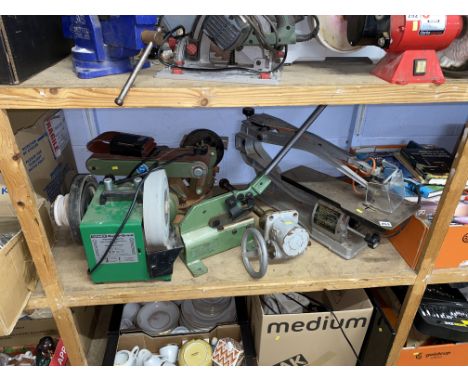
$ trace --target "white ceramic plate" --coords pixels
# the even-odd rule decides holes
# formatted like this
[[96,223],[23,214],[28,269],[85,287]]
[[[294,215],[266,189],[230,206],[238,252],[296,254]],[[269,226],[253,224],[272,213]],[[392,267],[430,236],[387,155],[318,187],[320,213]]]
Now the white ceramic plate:
[[231,322],[236,319],[235,302],[232,298],[227,307],[222,311],[216,314],[212,315],[207,315],[202,313],[195,308],[191,300],[187,300],[182,303],[181,308],[181,324],[188,327],[192,329],[200,329],[211,328],[215,326],[219,323],[227,322]]
[[141,329],[143,331],[150,335],[156,335],[170,331],[175,328],[178,324],[180,313],[177,305],[171,302],[152,302],[144,305],[139,311],[136,318],[137,324]]

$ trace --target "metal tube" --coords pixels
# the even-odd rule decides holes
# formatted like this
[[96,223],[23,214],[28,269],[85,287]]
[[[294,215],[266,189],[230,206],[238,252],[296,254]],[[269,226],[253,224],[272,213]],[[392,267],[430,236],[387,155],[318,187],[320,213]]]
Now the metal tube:
[[127,94],[132,86],[139,72],[143,66],[152,50],[154,46],[154,42],[149,42],[146,47],[143,53],[123,87],[119,95],[115,100],[115,102],[118,106],[122,106],[125,98]]
[[268,166],[257,178],[268,175],[278,164],[290,150],[299,139],[307,130],[310,126],[318,117],[326,107],[328,105],[319,105],[312,113],[302,125],[295,133],[288,142],[273,159]]

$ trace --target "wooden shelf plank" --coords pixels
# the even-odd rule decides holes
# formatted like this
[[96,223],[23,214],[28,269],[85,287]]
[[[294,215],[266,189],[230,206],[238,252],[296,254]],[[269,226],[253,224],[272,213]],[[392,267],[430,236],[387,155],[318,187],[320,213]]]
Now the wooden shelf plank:
[[429,278],[428,283],[431,284],[454,283],[463,282],[468,282],[468,266],[463,268],[445,269],[434,269],[432,273]]
[[317,243],[313,242],[307,253],[298,258],[283,264],[270,265],[266,276],[259,280],[251,279],[242,265],[239,247],[204,260],[209,270],[208,274],[194,279],[180,259],[176,261],[172,282],[145,282],[98,284],[93,284],[87,274],[87,264],[82,246],[67,243],[66,232],[61,231],[54,251],[61,280],[64,290],[64,305],[69,306],[84,306],[160,300],[172,300],[261,294],[279,292],[302,291],[313,291],[327,289],[346,289],[398,285],[412,285],[416,276],[414,272],[405,262],[389,242],[385,242],[375,250],[368,249],[353,260],[344,260]]
[[39,281],[35,291],[32,294],[25,308],[26,309],[28,310],[33,309],[37,309],[48,308],[49,304],[46,296]]
[[[392,85],[370,74],[373,65],[363,63],[334,61],[319,63],[298,63],[285,67],[279,84],[250,84],[155,78],[155,73],[163,68],[159,64],[142,71],[126,100],[125,107],[231,107],[254,106],[280,106],[326,104],[333,105],[357,104],[458,102],[468,102],[468,80],[448,79],[444,85],[424,84]],[[67,58],[17,86],[0,86],[0,108],[14,109],[23,108],[47,109],[54,108],[115,108],[114,100],[128,76],[124,74],[85,80],[77,78],[73,72],[71,58]]]

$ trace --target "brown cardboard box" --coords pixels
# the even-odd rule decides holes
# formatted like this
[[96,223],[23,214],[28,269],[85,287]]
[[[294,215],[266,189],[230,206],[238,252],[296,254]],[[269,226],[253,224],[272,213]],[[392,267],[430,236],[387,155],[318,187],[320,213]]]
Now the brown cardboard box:
[[[468,225],[459,225],[457,226],[449,226],[447,233],[435,262],[434,269],[468,267]],[[426,236],[429,231],[429,227],[416,217],[412,217],[407,225],[399,235],[390,238],[391,242],[411,268],[415,269],[420,259],[421,255],[422,245]]]
[[[0,337],[0,353],[5,352],[10,353],[12,350],[25,348],[34,349],[41,338],[46,336],[50,336],[56,339],[60,338],[57,327],[53,318],[44,318],[33,320],[27,318],[23,318],[17,321],[16,325],[11,333],[6,336]],[[73,308],[73,315],[75,319],[82,342],[85,348],[88,348],[96,325],[96,321],[98,317],[99,307],[92,306]]]
[[[6,335],[10,334],[28,301],[32,290],[34,290],[37,280],[36,272],[26,242],[22,233],[19,228],[18,222],[13,220],[8,223],[14,226],[10,229],[15,229],[17,233],[8,242],[0,251],[0,289],[4,292],[0,294],[0,335]],[[1,227],[8,224],[3,218],[0,222]],[[2,227],[4,232],[10,231],[6,227]]]
[[[13,217],[0,217],[0,232],[16,232],[16,234],[8,241],[4,247],[0,249],[0,289],[4,292],[0,294],[0,336],[10,334],[19,318],[37,284],[37,274],[25,239],[20,229],[18,221]],[[47,206],[43,199],[39,199],[39,211],[50,243],[54,241],[54,233],[48,212]]]
[[241,333],[240,326],[236,324],[230,324],[228,325],[220,325],[208,332],[200,333],[179,334],[173,335],[153,337],[141,332],[135,333],[125,333],[120,335],[116,351],[123,350],[131,350],[135,346],[139,346],[140,349],[145,348],[154,353],[158,353],[160,348],[166,345],[174,343],[180,347],[187,341],[194,339],[205,339],[210,340],[215,337],[219,339],[226,337],[230,337],[238,341],[241,341]]
[[51,336],[55,338],[59,335],[55,322],[53,318],[48,318],[44,319],[39,319],[35,320],[27,319],[22,319],[18,321],[13,331],[8,336],[0,337],[0,349],[10,347],[24,347],[36,345],[41,338],[45,336]]
[[[51,110],[47,111],[33,110],[11,110],[8,114],[24,164],[29,174],[34,189],[37,194],[52,202],[58,194],[68,192],[71,181],[76,172],[76,167],[63,111]],[[11,205],[7,188],[3,179],[0,174],[0,216],[15,216],[14,210]]]
[[[257,356],[258,365],[302,366],[307,365],[355,365],[357,360],[331,312],[271,315],[264,313],[259,296],[254,296],[249,299],[248,305]],[[371,318],[373,307],[363,289],[355,290],[308,293],[311,297],[332,307],[335,314],[358,355]]]

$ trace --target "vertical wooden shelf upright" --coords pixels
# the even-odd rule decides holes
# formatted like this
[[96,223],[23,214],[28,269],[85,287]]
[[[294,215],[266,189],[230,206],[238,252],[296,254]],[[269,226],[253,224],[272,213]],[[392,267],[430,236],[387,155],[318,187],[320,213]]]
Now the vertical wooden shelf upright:
[[[275,281],[273,277],[264,282],[245,281],[241,278],[227,282],[215,280],[207,287],[200,285],[190,288],[190,283],[174,283],[171,290],[159,286],[124,284],[120,292],[117,287],[92,286],[84,274],[71,289],[66,284],[72,275],[59,261],[48,241],[38,210],[33,190],[6,113],[10,109],[114,108],[113,101],[125,79],[125,75],[89,80],[77,80],[72,72],[70,60],[66,59],[18,86],[0,86],[0,168],[33,258],[44,294],[40,300],[51,309],[73,365],[87,365],[87,359],[71,309],[76,306],[122,303],[133,301],[148,301],[160,297],[166,299],[195,298],[205,293],[210,296],[249,294],[293,290],[294,285]],[[468,80],[451,80],[443,85],[424,84],[400,86],[388,84],[370,75],[368,67],[350,68],[346,75],[332,66],[319,65],[311,66],[298,64],[285,68],[280,85],[219,84],[212,82],[176,81],[154,78],[154,69],[144,70],[126,100],[126,107],[174,107],[185,108],[263,106],[291,106],[325,104],[335,105],[458,102],[468,102]],[[363,273],[346,277],[339,274],[317,281],[304,278],[293,281],[302,290],[318,290],[327,287],[355,288],[388,285],[409,285],[409,289],[401,312],[397,335],[387,363],[394,364],[405,341],[426,286],[430,281],[433,265],[468,176],[468,158],[467,129],[460,142],[455,163],[436,216],[423,247],[423,256],[415,273],[405,268],[403,272],[383,273],[374,280]],[[397,264],[404,265],[390,253],[389,257]],[[450,281],[451,273],[443,274],[444,280]],[[456,280],[466,279],[456,272]],[[70,251],[82,251],[70,246]]]

